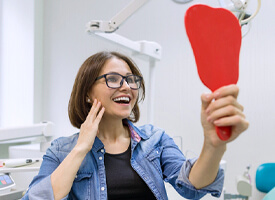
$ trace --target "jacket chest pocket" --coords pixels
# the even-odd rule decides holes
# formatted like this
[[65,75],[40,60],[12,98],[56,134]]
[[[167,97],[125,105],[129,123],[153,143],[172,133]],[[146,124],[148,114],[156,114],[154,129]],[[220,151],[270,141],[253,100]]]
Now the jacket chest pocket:
[[93,174],[91,173],[81,173],[77,174],[73,183],[72,188],[70,194],[73,198],[72,199],[90,200],[91,194],[91,179]]
[[162,148],[158,147],[154,149],[145,157],[148,159],[148,160],[154,167],[158,172],[159,173],[161,177],[163,177],[162,172],[161,164],[160,159],[162,151]]

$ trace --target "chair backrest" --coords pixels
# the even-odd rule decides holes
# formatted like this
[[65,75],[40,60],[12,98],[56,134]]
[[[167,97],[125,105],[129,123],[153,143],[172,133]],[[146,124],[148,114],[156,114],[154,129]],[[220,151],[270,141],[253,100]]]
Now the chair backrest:
[[275,187],[270,191],[268,192],[262,200],[274,200],[275,198]]
[[275,163],[263,163],[265,164],[261,164],[257,169],[256,174],[256,188],[260,191],[266,193],[267,193],[275,187]]

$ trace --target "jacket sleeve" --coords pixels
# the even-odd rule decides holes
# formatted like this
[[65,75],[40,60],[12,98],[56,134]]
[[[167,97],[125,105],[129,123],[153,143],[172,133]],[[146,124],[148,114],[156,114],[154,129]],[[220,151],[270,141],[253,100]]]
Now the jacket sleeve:
[[[50,177],[54,170],[59,166],[60,162],[59,158],[58,157],[58,149],[59,149],[57,140],[56,140],[52,142],[51,147],[48,148],[45,155],[43,157],[43,161],[41,165],[40,170],[37,176],[36,175],[29,186],[28,190],[24,196],[23,196],[22,200],[42,200],[46,199],[50,200],[54,200],[53,190],[52,188],[51,181],[51,177]],[[62,199],[66,199],[68,197],[66,197]]]
[[170,183],[180,195],[188,199],[200,199],[209,192],[212,196],[218,197],[220,196],[223,188],[224,178],[224,171],[220,168],[214,182],[207,186],[199,190],[194,187],[190,182],[188,178],[192,167],[198,158],[188,159],[187,161],[183,154],[173,140],[173,139],[166,134],[165,133],[162,140],[163,152],[162,150],[161,163],[163,172],[164,180],[165,181]]

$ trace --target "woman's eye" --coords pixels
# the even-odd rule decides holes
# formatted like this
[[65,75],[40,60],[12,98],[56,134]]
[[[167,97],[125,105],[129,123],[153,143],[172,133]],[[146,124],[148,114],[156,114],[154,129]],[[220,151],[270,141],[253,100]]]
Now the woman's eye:
[[108,76],[107,79],[108,82],[117,82],[118,80],[119,79],[115,76]]
[[133,78],[132,77],[128,77],[127,82],[130,83],[134,83],[135,82]]

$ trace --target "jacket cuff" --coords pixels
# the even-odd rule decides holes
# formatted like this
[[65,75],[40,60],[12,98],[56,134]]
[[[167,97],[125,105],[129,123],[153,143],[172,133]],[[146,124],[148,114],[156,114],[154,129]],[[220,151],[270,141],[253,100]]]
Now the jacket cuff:
[[[54,196],[52,187],[51,182],[51,178],[52,177],[48,176],[45,178],[40,182],[29,189],[28,194],[29,200],[46,200],[44,199],[50,200],[54,200]],[[67,199],[67,196],[62,199],[63,200]]]
[[189,189],[194,192],[204,194],[209,193],[213,196],[216,197],[220,197],[220,196],[222,192],[224,181],[224,170],[220,168],[219,169],[218,173],[215,180],[209,185],[203,188],[199,189],[199,190],[195,188],[189,180],[189,176],[191,169],[195,162],[196,162],[197,158],[195,158],[186,161],[185,165],[183,165],[177,180],[176,181],[176,185],[179,187],[183,187],[183,186]]

